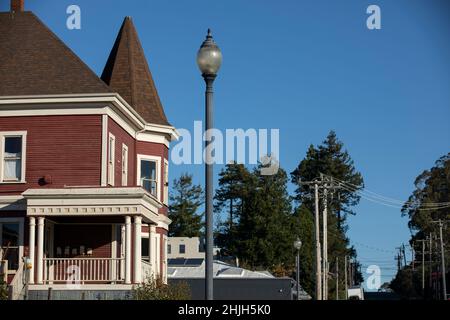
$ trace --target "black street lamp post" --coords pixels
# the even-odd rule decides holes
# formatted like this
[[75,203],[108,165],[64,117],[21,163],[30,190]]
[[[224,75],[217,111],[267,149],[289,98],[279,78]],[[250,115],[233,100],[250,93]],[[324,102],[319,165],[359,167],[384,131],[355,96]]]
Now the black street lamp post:
[[296,241],[294,241],[294,247],[296,250],[296,284],[297,300],[300,300],[299,296],[300,294],[300,251],[302,244],[301,240],[298,237]]
[[206,104],[205,127],[205,148],[206,152],[205,163],[205,201],[206,210],[205,214],[206,218],[206,238],[205,271],[205,296],[207,300],[213,300],[213,211],[213,165],[210,152],[208,152],[208,146],[211,142],[211,130],[213,127],[213,83],[216,77],[222,62],[222,55],[220,50],[213,40],[210,29],[197,54],[197,63],[206,84],[205,100]]

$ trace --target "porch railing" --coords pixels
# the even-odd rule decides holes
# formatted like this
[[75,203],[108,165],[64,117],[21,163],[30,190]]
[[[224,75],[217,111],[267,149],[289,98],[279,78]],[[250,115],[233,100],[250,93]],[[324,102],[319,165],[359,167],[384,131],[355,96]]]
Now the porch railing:
[[44,283],[48,284],[65,282],[64,283],[72,284],[95,283],[120,283],[124,281],[121,270],[124,267],[123,258],[44,258]]
[[141,261],[142,271],[142,282],[144,282],[152,277],[152,265],[147,261],[143,260]]
[[23,261],[21,261],[19,265],[19,267],[14,276],[10,284],[9,283],[8,298],[11,300],[23,300],[25,295],[24,291],[25,289],[26,282],[25,275],[26,270],[23,268],[25,267]]

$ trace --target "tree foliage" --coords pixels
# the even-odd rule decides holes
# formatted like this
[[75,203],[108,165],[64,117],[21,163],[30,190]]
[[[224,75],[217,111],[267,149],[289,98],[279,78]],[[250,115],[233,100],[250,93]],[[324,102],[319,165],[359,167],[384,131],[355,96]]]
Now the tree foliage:
[[[441,219],[442,221],[450,220],[450,210],[448,206],[450,203],[450,153],[446,154],[435,162],[435,166],[428,170],[423,171],[414,181],[415,189],[402,208],[402,215],[409,218],[408,226],[414,234],[412,240],[417,239],[425,239],[428,234],[437,231],[436,224],[432,222]],[[448,228],[444,228],[444,234],[448,235]],[[449,236],[443,238],[448,242]],[[436,205],[436,203],[441,203],[445,205]]]
[[[353,207],[359,203],[360,197],[356,191],[363,186],[363,180],[362,176],[355,168],[354,163],[349,154],[344,148],[343,144],[337,137],[334,131],[331,131],[321,145],[316,147],[311,145],[308,150],[305,157],[291,174],[291,180],[297,186],[294,197],[299,206],[303,206],[307,208],[312,216],[314,211],[314,187],[301,182],[316,180],[322,174],[332,177],[337,181],[346,181],[345,186],[337,191],[329,195],[328,201],[328,213],[327,217],[328,221],[328,261],[330,264],[329,272],[334,273],[337,271],[336,258],[340,259],[339,268],[342,274],[344,257],[347,256],[355,260],[356,256],[356,252],[353,247],[348,247],[349,243],[345,233],[347,229],[345,223],[347,214],[354,214]],[[333,299],[336,295],[335,290],[335,281],[329,281],[329,297]],[[363,281],[362,275],[359,270],[357,261],[355,261],[356,270],[355,281],[357,284]],[[311,248],[308,261],[313,261],[315,254],[315,249]],[[345,285],[341,276],[341,282],[338,286],[342,289]],[[312,270],[314,264],[304,267]],[[320,212],[323,212],[322,203],[320,203]],[[343,296],[343,291],[339,296]]]
[[150,277],[133,289],[133,296],[135,300],[189,300],[191,296],[190,288],[186,282],[182,282],[174,284],[164,284],[161,278],[156,278]]
[[[412,233],[410,243],[414,248],[416,240],[426,240],[431,235],[434,243],[440,241],[438,225],[435,222],[439,220],[444,221],[450,220],[450,153],[447,153],[435,162],[435,164],[431,169],[423,171],[414,181],[415,190],[404,204],[401,211],[403,216],[409,217],[408,225]],[[424,266],[420,265],[413,271],[410,266],[405,266],[397,272],[396,276],[391,283],[391,288],[397,293],[401,295],[405,298],[411,299],[420,297],[429,299],[433,298],[437,299],[441,297],[441,292],[435,288],[440,281],[440,277],[434,277],[435,285],[432,285],[429,281],[425,281],[425,287],[422,291],[422,281],[420,276],[423,272],[428,275],[431,273],[440,274],[440,256],[438,250],[433,248],[432,251],[434,253],[431,264],[427,261]],[[448,227],[448,223],[443,223],[443,234],[444,248],[449,246],[450,231]],[[450,263],[446,258],[446,270],[448,270]],[[429,250],[429,246],[426,246],[426,250]]]
[[169,231],[169,236],[174,237],[200,237],[202,232],[202,218],[203,214],[198,214],[198,211],[203,202],[203,193],[202,188],[198,185],[193,185],[192,179],[192,175],[184,174],[174,181],[173,189],[170,195],[169,217],[172,221]]

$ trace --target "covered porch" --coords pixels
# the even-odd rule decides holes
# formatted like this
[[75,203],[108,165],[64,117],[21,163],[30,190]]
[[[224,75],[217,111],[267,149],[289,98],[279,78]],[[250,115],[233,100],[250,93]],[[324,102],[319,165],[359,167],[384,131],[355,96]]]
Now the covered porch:
[[129,287],[133,284],[141,283],[146,277],[166,277],[163,249],[165,236],[160,230],[166,230],[170,221],[163,215],[157,214],[161,205],[156,199],[141,188],[70,188],[72,189],[28,190],[23,195],[27,199],[28,233],[28,259],[32,262],[29,271],[29,279],[30,289],[42,287],[71,287],[76,288],[92,286],[96,287],[100,286]]

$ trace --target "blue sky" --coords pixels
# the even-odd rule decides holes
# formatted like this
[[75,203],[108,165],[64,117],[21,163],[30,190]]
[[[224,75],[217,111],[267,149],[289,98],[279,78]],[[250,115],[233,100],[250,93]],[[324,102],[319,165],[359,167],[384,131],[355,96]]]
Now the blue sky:
[[[96,72],[100,74],[124,17],[132,16],[145,51],[168,118],[175,127],[192,129],[194,120],[203,120],[203,82],[196,65],[195,56],[209,26],[223,53],[224,62],[215,86],[215,119],[217,128],[280,128],[280,165],[290,173],[304,156],[308,145],[320,143],[333,128],[345,145],[363,176],[368,189],[389,197],[404,200],[412,192],[414,178],[450,149],[450,41],[450,6],[445,1],[415,0],[300,1],[296,0],[271,1],[249,0],[208,1],[204,0],[179,1],[43,0],[26,0],[26,8],[33,11]],[[406,218],[401,218],[399,210],[363,200],[357,208],[357,215],[349,218],[349,235],[364,265],[379,264],[382,268],[383,280],[389,280],[395,272],[394,250],[410,238]],[[380,5],[382,17],[382,30],[371,31],[366,28],[366,8],[371,4]],[[82,30],[66,29],[66,7],[71,4],[80,5],[82,13]],[[196,182],[203,183],[203,169],[202,165],[171,166],[171,179],[186,171],[194,174]],[[9,1],[1,0],[1,11],[7,10]]]

